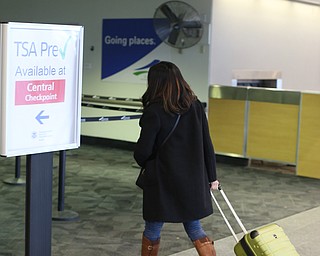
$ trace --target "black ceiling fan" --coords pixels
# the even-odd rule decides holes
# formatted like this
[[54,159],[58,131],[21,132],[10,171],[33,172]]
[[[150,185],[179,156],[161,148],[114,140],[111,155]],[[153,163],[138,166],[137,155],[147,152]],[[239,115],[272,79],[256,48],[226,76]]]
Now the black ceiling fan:
[[202,36],[203,32],[203,28],[201,20],[199,15],[197,11],[190,5],[184,2],[180,1],[169,1],[164,3],[157,8],[154,14],[154,27],[157,34],[162,41],[169,45],[179,49],[188,48],[194,45],[199,42]]

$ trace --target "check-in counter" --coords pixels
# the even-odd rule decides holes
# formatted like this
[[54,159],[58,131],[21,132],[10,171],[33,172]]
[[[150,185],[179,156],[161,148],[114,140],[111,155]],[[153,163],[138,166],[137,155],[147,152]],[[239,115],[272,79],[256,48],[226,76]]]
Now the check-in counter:
[[234,87],[229,87],[213,86],[210,88],[209,107],[208,116],[210,133],[214,143],[215,149],[217,152],[234,156],[245,156],[245,132],[247,89],[238,87],[238,90],[234,90]]
[[263,159],[294,164],[296,163],[296,158],[299,116],[300,93],[298,92],[273,90],[269,89],[252,88],[248,88],[248,109],[247,146],[246,157],[254,159]]
[[320,150],[320,94],[303,93],[296,91],[292,91],[261,88],[224,86],[214,85],[209,88],[209,102],[208,115],[210,132],[217,154],[269,161],[270,162],[285,163],[296,166],[296,174],[309,177],[320,178],[320,158],[316,155]]
[[320,178],[320,155],[319,157],[320,150],[320,94],[312,93],[301,93],[300,123],[299,142],[299,149],[297,165],[297,175],[303,176]]

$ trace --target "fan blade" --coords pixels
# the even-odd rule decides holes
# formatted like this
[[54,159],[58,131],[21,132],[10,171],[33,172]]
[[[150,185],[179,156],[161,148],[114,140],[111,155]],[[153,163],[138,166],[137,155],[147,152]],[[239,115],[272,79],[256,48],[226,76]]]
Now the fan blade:
[[169,7],[168,5],[164,4],[160,7],[160,8],[164,15],[169,19],[171,23],[175,23],[178,22],[178,18],[172,11]]
[[153,22],[154,26],[154,27],[159,38],[163,41],[168,38],[169,35],[172,29],[171,30],[171,25],[169,19],[165,18],[154,18]]
[[198,29],[202,28],[202,26],[201,22],[197,21],[183,21],[181,25],[183,28],[192,29]]
[[179,34],[180,30],[178,26],[174,26],[172,29],[172,30],[169,36],[168,41],[170,44],[175,45],[177,41]]

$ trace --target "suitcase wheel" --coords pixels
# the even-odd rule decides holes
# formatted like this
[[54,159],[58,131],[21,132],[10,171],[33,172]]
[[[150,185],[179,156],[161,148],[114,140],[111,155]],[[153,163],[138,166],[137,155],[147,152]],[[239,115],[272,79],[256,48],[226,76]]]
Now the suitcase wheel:
[[257,237],[258,235],[259,237],[259,232],[256,230],[254,230],[250,232],[250,238],[253,239]]

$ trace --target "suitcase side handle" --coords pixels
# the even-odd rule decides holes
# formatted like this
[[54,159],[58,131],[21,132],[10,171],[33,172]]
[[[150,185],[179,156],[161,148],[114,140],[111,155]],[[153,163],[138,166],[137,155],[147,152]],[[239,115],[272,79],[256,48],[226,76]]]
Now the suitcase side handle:
[[[222,196],[232,213],[236,220],[238,224],[242,230],[244,234],[247,234],[248,232],[244,226],[242,222],[238,216],[230,202],[222,188],[221,184],[219,184],[218,190],[219,190]],[[223,212],[219,204],[214,195],[212,190],[210,190],[211,194],[212,197],[219,211],[228,227],[236,241],[237,242],[239,241],[230,223]]]

